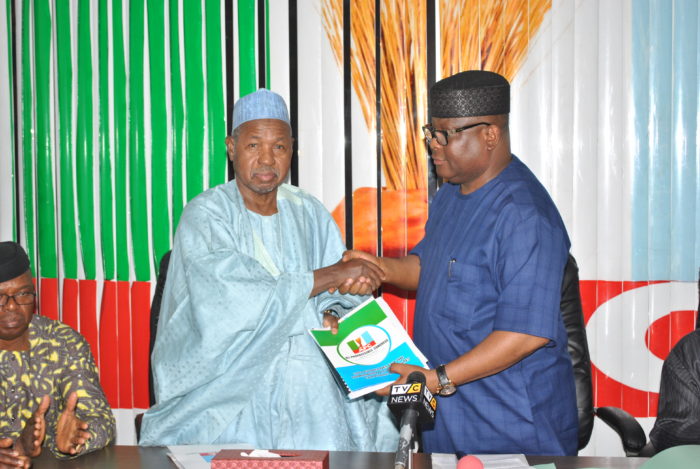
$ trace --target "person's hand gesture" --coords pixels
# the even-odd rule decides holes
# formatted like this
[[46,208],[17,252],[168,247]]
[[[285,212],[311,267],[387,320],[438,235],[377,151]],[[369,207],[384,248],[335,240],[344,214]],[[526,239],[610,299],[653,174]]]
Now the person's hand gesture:
[[29,469],[31,465],[31,461],[30,457],[19,453],[18,449],[13,448],[13,440],[9,438],[2,438],[0,441],[0,469],[15,469],[19,468],[24,469]]
[[48,395],[44,395],[38,407],[34,412],[32,416],[27,422],[17,442],[18,448],[23,454],[32,458],[36,457],[40,455],[42,446],[46,433],[46,428],[45,415],[49,407],[50,399]]
[[78,454],[84,450],[84,445],[92,435],[87,431],[88,427],[88,423],[81,420],[75,415],[75,409],[77,404],[78,398],[77,392],[73,391],[68,397],[64,410],[61,414],[58,421],[56,433],[56,447],[60,452],[72,455]]
[[361,266],[363,270],[363,275],[359,276],[346,276],[345,280],[339,285],[328,290],[331,294],[337,290],[339,294],[362,295],[368,295],[381,286],[384,276],[384,272],[381,263],[381,259],[371,254],[361,251],[345,251],[340,263],[346,264],[347,267],[354,266]]
[[426,378],[426,385],[434,395],[436,393],[438,382],[437,373],[433,370],[429,370],[415,365],[396,363],[392,363],[390,367],[390,372],[401,375],[396,381],[376,391],[376,394],[382,396],[386,396],[390,394],[391,386],[395,384],[405,384],[409,376],[413,371],[418,371],[424,374]]
[[372,254],[363,251],[357,250],[346,250],[343,254],[342,261],[346,262],[355,259],[361,259],[365,261],[369,262],[377,266],[383,271],[384,269],[382,259]]

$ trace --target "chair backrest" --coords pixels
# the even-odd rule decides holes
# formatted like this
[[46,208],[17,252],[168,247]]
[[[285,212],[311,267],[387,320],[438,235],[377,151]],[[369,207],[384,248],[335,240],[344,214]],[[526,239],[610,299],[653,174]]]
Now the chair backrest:
[[161,302],[166,281],[171,251],[167,251],[162,257],[159,266],[159,271],[157,279],[156,288],[151,306],[150,315],[150,333],[149,356],[149,402],[151,406],[155,404],[155,399],[153,377],[150,359],[150,355],[153,349],[155,341],[160,313]]
[[560,307],[563,320],[568,336],[568,350],[572,360],[575,382],[579,424],[579,435],[578,450],[584,448],[590,440],[594,419],[591,370],[590,358],[582,308],[579,286],[578,266],[573,256],[569,255],[565,270],[562,285],[562,294]]

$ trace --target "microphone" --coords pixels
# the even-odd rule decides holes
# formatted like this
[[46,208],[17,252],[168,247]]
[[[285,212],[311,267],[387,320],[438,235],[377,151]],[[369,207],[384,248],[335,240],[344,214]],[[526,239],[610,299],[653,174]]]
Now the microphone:
[[417,423],[424,425],[434,421],[437,403],[435,398],[427,387],[425,375],[418,370],[409,375],[406,383],[392,385],[388,404],[390,409],[400,420],[399,442],[395,460],[395,469],[404,469],[410,466],[410,452],[413,439],[417,432]]

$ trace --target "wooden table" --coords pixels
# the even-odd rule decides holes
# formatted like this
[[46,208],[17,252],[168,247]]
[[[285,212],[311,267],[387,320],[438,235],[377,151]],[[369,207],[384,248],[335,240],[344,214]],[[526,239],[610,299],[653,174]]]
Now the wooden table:
[[[167,449],[162,447],[112,446],[99,451],[86,455],[73,460],[63,461],[56,460],[49,452],[44,452],[33,464],[35,469],[169,469],[177,469],[166,455]],[[555,462],[557,469],[594,468],[612,468],[629,469],[640,468],[647,458],[572,457],[529,456],[528,461],[532,464],[542,464]],[[385,453],[330,452],[330,469],[393,469],[394,453]],[[415,454],[413,469],[431,469],[430,456],[426,454]]]

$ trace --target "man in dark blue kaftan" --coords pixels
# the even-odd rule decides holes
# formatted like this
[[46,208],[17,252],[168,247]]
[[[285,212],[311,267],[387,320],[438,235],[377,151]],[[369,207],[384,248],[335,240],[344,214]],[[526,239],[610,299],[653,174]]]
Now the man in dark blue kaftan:
[[[572,365],[567,350],[567,338],[559,308],[563,273],[570,244],[564,224],[551,198],[530,170],[510,152],[508,126],[509,86],[504,77],[491,72],[469,71],[436,82],[430,93],[431,123],[423,128],[438,175],[446,181],[432,201],[424,239],[403,259],[373,258],[386,274],[384,280],[402,288],[418,289],[413,338],[435,369],[426,372],[428,386],[440,395],[435,427],[422,433],[426,452],[509,453],[568,455],[576,454],[578,426]],[[392,367],[403,379],[416,368],[395,363]],[[373,260],[368,254],[350,251],[344,257]],[[340,291],[354,289],[348,285]]]

